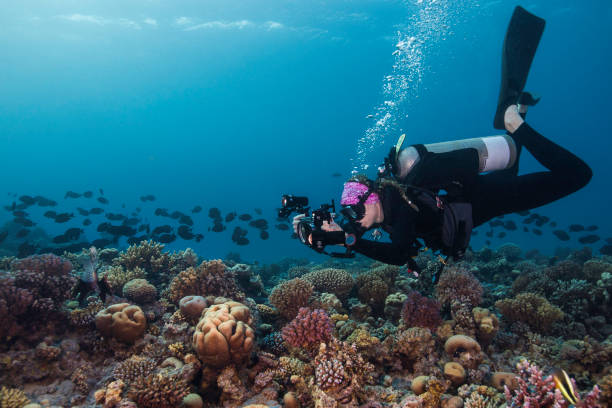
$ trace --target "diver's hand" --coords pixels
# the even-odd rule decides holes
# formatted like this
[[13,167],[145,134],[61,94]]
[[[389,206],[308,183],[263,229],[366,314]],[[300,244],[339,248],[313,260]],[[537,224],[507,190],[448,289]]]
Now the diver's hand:
[[332,219],[331,223],[326,221],[324,221],[321,228],[325,231],[343,231],[343,229]]
[[297,227],[300,222],[306,215],[307,214],[299,214],[294,217],[292,222],[293,228],[294,233],[297,235]]

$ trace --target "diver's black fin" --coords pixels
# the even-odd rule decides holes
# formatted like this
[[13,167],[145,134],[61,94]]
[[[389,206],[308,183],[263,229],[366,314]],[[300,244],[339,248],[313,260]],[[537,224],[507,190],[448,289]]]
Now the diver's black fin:
[[514,11],[505,36],[502,52],[502,74],[500,90],[497,108],[494,119],[494,128],[504,130],[504,115],[508,106],[518,103],[522,95],[532,62],[545,26],[545,20],[530,13],[518,5]]

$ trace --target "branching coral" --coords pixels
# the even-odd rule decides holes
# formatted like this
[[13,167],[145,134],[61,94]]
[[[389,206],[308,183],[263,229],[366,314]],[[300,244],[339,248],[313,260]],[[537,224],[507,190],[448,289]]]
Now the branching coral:
[[443,305],[450,305],[454,302],[466,304],[472,307],[479,305],[482,299],[483,289],[480,283],[471,272],[464,268],[456,266],[444,268],[435,290],[436,296]]
[[300,278],[296,278],[286,281],[274,287],[269,297],[270,302],[279,312],[282,316],[289,320],[295,317],[301,307],[307,306],[308,302],[313,290],[313,287],[311,283]]
[[160,374],[151,374],[142,381],[135,382],[130,389],[128,395],[133,400],[142,408],[172,408],[180,406],[183,399],[190,392],[189,385],[179,376],[164,376]]
[[500,311],[506,320],[510,323],[520,322],[528,325],[533,331],[538,332],[545,333],[549,332],[553,324],[564,317],[563,312],[557,307],[551,304],[542,296],[532,293],[520,293],[513,299],[505,299],[497,301],[495,305]]
[[403,324],[408,328],[413,327],[419,327],[428,328],[432,330],[439,326],[442,320],[439,312],[440,306],[439,302],[421,295],[415,291],[409,293],[407,298],[403,305],[401,315]]
[[399,333],[396,338],[392,347],[393,351],[400,354],[406,366],[416,374],[430,374],[437,359],[437,355],[435,352],[435,342],[429,329],[417,327],[412,327]]
[[134,279],[144,279],[146,274],[145,270],[139,267],[136,267],[132,269],[126,269],[122,266],[113,266],[113,267],[106,269],[104,273],[104,277],[109,285],[112,292],[121,296],[123,287],[126,283]]
[[142,380],[153,372],[156,368],[156,361],[150,358],[138,356],[133,356],[117,364],[113,371],[113,377],[122,381],[128,385]]
[[18,389],[2,386],[0,389],[0,408],[21,408],[30,402],[30,401],[22,391]]
[[311,283],[316,291],[320,292],[333,293],[340,299],[345,299],[350,292],[354,284],[354,281],[352,277],[347,271],[343,269],[326,268],[324,269],[316,270],[306,274],[301,278]]
[[526,406],[536,408],[552,406],[564,406],[565,402],[559,390],[555,389],[555,384],[552,376],[544,377],[543,373],[537,366],[533,365],[526,360],[524,360],[517,364],[517,388],[511,391],[506,385],[504,391],[507,402],[512,406]]
[[296,317],[282,329],[282,337],[290,346],[295,347],[303,348],[307,350],[312,350],[320,345],[318,344],[327,342],[332,338],[333,330],[333,325],[331,319],[324,310],[320,309],[313,310],[303,307],[299,311]]
[[244,296],[239,290],[232,275],[227,271],[227,267],[219,260],[205,261],[195,268],[190,267],[183,271],[173,278],[166,295],[173,303],[178,304],[181,298],[189,295],[204,296],[221,296],[241,300]]

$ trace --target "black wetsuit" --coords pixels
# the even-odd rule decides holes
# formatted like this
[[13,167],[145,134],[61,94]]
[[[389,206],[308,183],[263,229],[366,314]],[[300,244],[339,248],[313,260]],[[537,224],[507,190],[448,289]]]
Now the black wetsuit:
[[[501,215],[531,209],[553,202],[578,190],[587,184],[593,175],[590,167],[578,157],[533,130],[527,123],[523,123],[511,136],[517,145],[517,160],[511,168],[486,174],[478,174],[478,152],[474,149],[461,149],[445,153],[427,153],[410,172],[410,184],[430,191],[436,196],[442,188],[449,193],[441,196],[444,202],[462,202],[471,204],[471,220],[475,227]],[[393,187],[386,187],[381,195],[384,217],[382,228],[390,234],[391,243],[369,241],[360,237],[352,249],[373,259],[390,264],[405,265],[417,253],[416,238],[422,238],[429,247],[440,250],[447,255],[457,256],[453,249],[440,244],[442,222],[442,212],[430,205],[424,205],[415,199],[419,212],[412,208]],[[548,170],[518,176],[518,164],[522,145]]]

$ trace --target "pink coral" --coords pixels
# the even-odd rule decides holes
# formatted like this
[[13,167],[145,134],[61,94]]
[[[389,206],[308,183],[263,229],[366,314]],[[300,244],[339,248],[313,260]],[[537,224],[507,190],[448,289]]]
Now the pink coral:
[[331,339],[333,331],[333,324],[330,318],[324,310],[320,309],[312,310],[305,307],[300,308],[296,317],[282,329],[282,334],[283,340],[293,347],[298,347],[311,350],[319,346],[318,344],[327,342]]
[[47,275],[58,276],[69,274],[72,269],[72,265],[70,261],[52,254],[44,254],[42,255],[36,255],[13,261],[11,264],[11,270],[28,270],[34,272],[43,273]]
[[402,319],[406,327],[420,327],[434,329],[440,324],[442,320],[439,312],[440,306],[439,302],[424,296],[414,290],[408,294],[408,299],[404,302],[401,313]]
[[482,299],[483,290],[482,286],[476,277],[471,272],[464,268],[458,267],[447,267],[442,274],[435,290],[437,299],[444,305],[459,302],[463,304],[468,304],[473,307],[479,305]]
[[534,364],[529,363],[527,360],[523,360],[517,364],[518,377],[516,377],[517,383],[516,389],[510,390],[507,385],[504,387],[506,399],[510,406],[526,406],[532,408],[548,407],[549,406],[561,407],[566,406],[565,401],[560,391],[555,388],[555,384],[552,376],[544,377],[542,371]]

